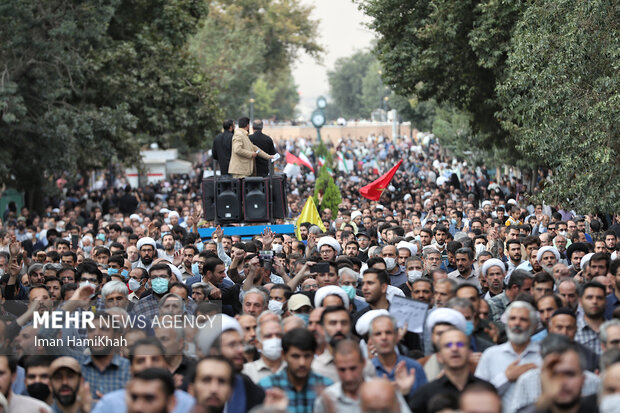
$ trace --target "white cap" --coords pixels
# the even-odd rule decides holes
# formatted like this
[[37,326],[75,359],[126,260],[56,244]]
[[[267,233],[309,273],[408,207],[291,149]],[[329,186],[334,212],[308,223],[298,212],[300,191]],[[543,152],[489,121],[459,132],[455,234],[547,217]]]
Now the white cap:
[[318,289],[315,294],[314,303],[315,308],[321,307],[322,304],[325,298],[330,295],[335,295],[339,296],[342,300],[346,309],[350,308],[349,307],[349,298],[345,291],[340,287],[332,285],[328,285],[330,286],[325,286]]
[[464,316],[458,311],[454,309],[450,308],[437,308],[428,315],[426,323],[427,331],[431,332],[435,325],[441,323],[446,323],[451,325],[457,328],[463,332],[467,331],[466,330],[466,320]]
[[336,255],[338,255],[341,253],[342,249],[340,245],[336,239],[330,236],[325,236],[318,239],[317,248],[320,252],[320,250],[323,245],[327,245],[331,247],[336,251]]
[[380,316],[389,315],[388,311],[384,309],[380,309],[376,310],[371,310],[365,313],[360,317],[356,323],[355,328],[359,336],[363,336],[367,334],[369,330],[370,324],[374,319]]
[[556,263],[560,261],[560,256],[559,252],[555,247],[551,246],[544,246],[539,249],[537,253],[537,260],[540,264],[542,257],[542,255],[546,252],[552,252],[556,258]]

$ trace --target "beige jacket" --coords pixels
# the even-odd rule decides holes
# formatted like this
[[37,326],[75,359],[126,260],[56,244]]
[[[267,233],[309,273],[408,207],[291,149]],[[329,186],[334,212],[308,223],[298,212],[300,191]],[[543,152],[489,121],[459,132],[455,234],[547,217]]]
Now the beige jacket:
[[245,129],[237,128],[234,133],[232,140],[232,149],[229,167],[229,174],[234,175],[251,176],[255,175],[256,169],[255,164],[255,160],[252,154],[258,152],[258,156],[265,159],[270,159],[270,156],[252,143],[248,137],[248,133]]

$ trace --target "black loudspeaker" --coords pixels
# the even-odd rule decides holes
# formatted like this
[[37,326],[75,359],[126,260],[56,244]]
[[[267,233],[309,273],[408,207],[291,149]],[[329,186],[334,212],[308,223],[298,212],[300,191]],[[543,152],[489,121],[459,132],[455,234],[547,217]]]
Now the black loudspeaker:
[[[273,206],[272,209],[272,214],[274,219],[282,219],[287,218],[288,214],[287,192],[286,187],[287,184],[286,179],[286,175],[282,174],[275,174],[272,176],[271,189],[271,193]],[[267,176],[266,181],[268,182],[269,178]]]
[[243,180],[243,194],[244,220],[247,222],[262,222],[269,221],[270,219],[269,203],[268,202],[270,193],[267,178],[261,177],[248,177]]
[[210,177],[203,179],[201,187],[202,193],[203,218],[208,221],[213,221],[215,218],[215,198],[214,177]]
[[241,185],[239,179],[231,178],[219,178],[217,181],[217,195],[216,199],[217,205],[217,216],[219,222],[239,222],[243,219],[241,205]]
[[216,201],[217,203],[217,221],[222,223],[229,222],[238,222],[242,221],[241,196],[241,185],[238,179],[227,177],[218,177],[214,186],[214,177],[209,177],[203,180],[202,186],[203,215],[205,220],[210,221],[215,221]]

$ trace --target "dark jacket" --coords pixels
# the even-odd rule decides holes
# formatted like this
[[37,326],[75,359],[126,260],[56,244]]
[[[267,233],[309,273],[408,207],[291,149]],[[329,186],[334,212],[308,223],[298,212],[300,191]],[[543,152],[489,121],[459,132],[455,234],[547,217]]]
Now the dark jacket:
[[225,131],[215,137],[213,144],[212,153],[213,159],[217,160],[219,164],[221,173],[223,175],[227,175],[230,161],[231,157],[232,145],[232,139],[233,133],[230,131]]
[[[275,155],[276,153],[274,145],[272,138],[262,133],[263,131],[259,130],[250,135],[249,137],[252,143],[266,153],[270,155]],[[269,173],[269,160],[263,159],[256,157],[256,176],[267,176]]]

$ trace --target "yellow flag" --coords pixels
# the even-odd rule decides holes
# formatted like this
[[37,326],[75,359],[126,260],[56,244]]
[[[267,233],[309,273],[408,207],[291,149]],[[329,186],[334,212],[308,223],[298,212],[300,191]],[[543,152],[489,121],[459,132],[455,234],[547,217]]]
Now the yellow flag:
[[304,206],[300,215],[296,221],[295,232],[297,239],[301,241],[301,237],[299,231],[300,224],[306,222],[316,225],[324,232],[326,231],[316,206],[311,195],[307,200]]

